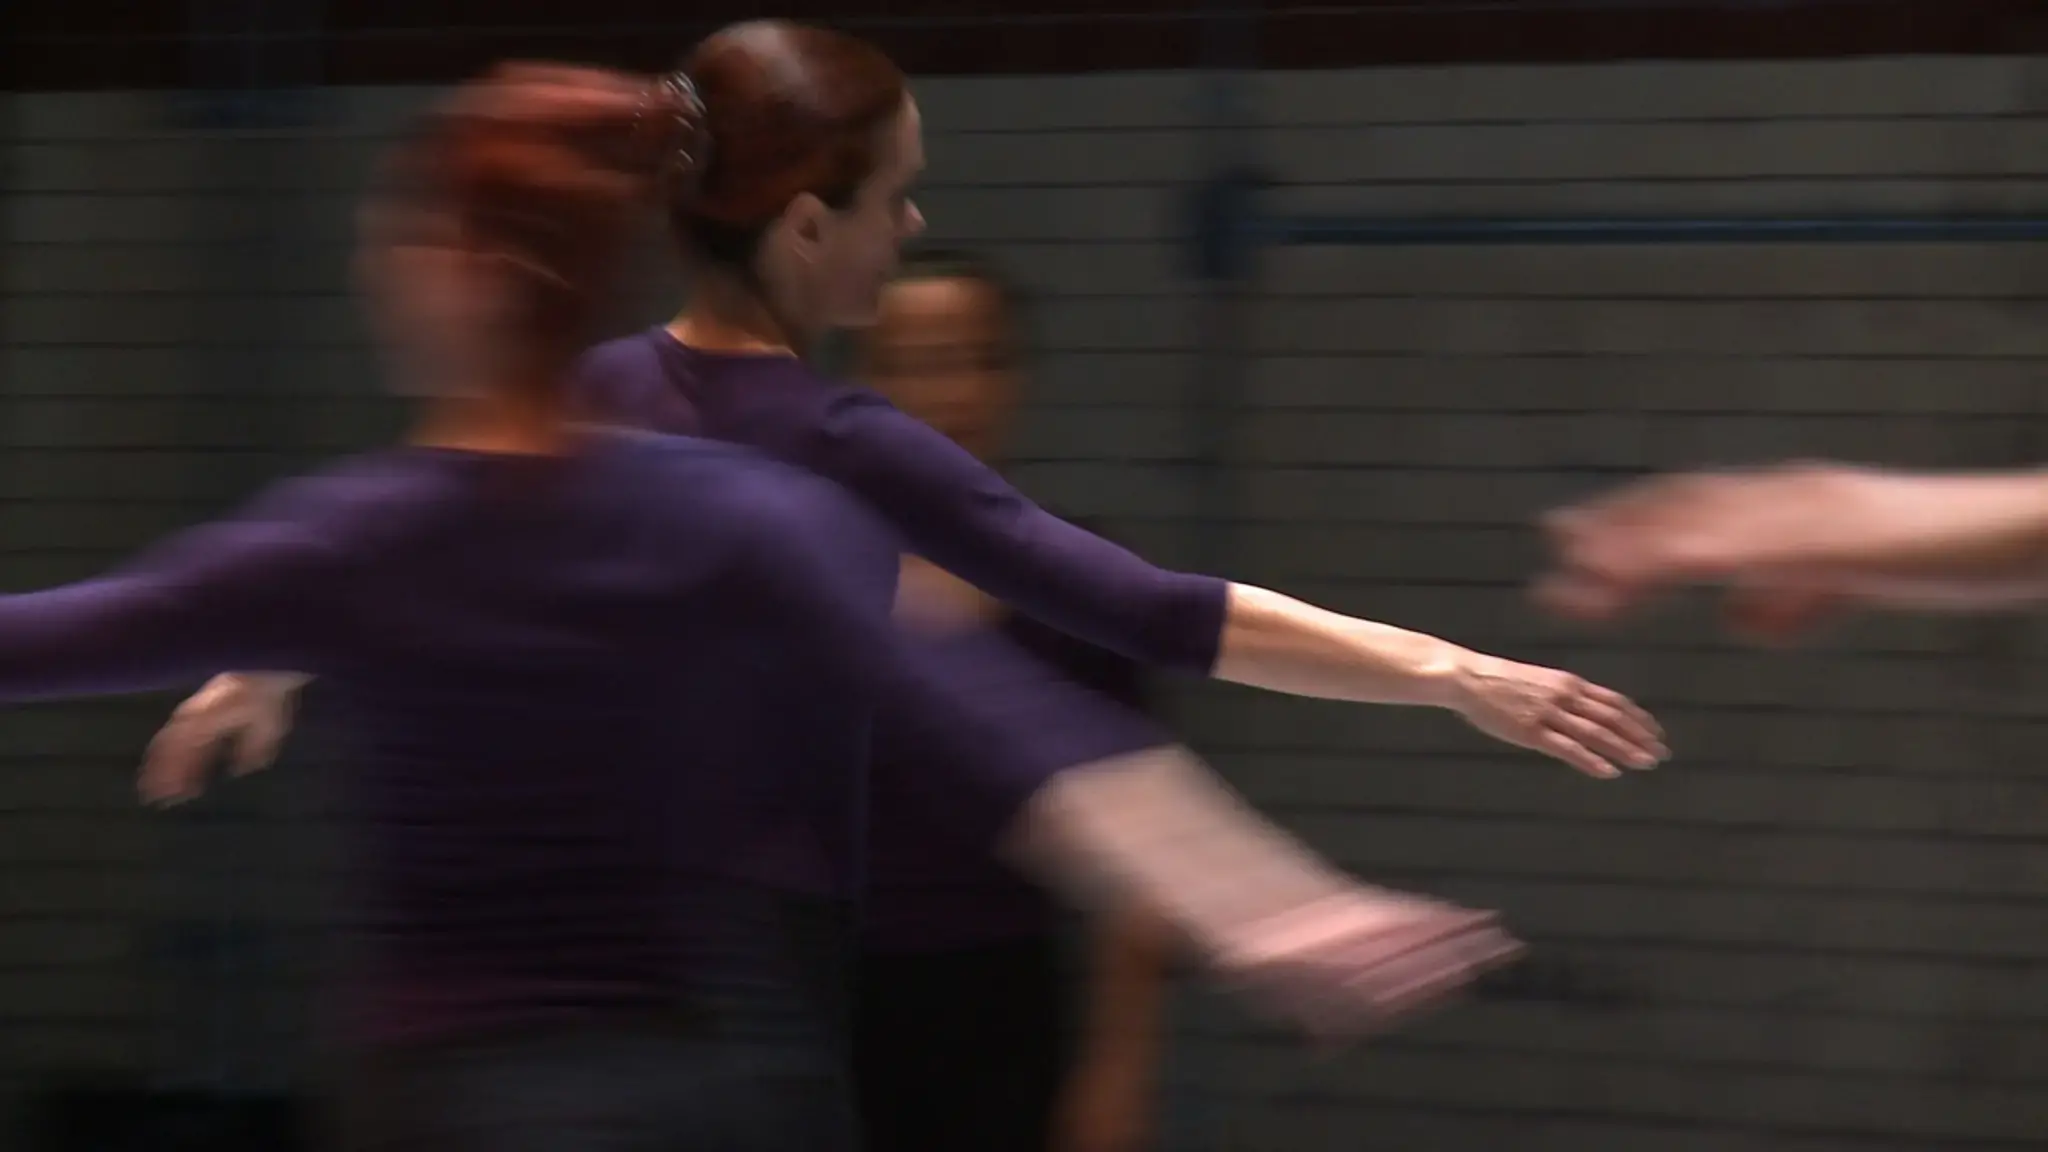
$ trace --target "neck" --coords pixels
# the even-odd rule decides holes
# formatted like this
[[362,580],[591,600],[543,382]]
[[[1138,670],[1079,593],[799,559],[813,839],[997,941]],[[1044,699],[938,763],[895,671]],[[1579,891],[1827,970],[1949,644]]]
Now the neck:
[[667,327],[671,334],[685,345],[713,352],[771,353],[802,356],[817,334],[794,327],[758,294],[727,275],[715,272],[702,273],[686,307]]
[[452,396],[431,402],[414,423],[408,442],[423,446],[515,455],[562,455],[568,450],[574,434],[563,392],[551,380],[544,384],[483,389],[458,397]]

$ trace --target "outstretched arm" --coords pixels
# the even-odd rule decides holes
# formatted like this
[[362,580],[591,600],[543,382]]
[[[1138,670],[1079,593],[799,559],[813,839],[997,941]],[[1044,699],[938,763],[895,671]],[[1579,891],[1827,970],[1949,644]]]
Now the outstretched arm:
[[[292,697],[309,676],[298,673],[222,673],[227,668],[312,668],[347,632],[342,608],[348,583],[337,518],[352,501],[332,477],[287,482],[260,497],[233,519],[196,528],[151,551],[111,581],[130,590],[108,599],[106,591],[88,594],[98,613],[131,613],[128,623],[116,625],[108,615],[91,625],[100,638],[65,654],[63,663],[105,663],[112,653],[93,649],[109,642],[136,650],[126,662],[137,687],[157,689],[218,673],[182,705],[149,745],[137,787],[146,802],[169,802],[197,795],[215,747],[233,743],[237,770],[248,771],[266,765],[290,725]],[[46,637],[46,646],[69,647],[60,637]],[[30,665],[50,672],[44,657],[33,657]]]
[[1281,692],[1363,702],[1436,706],[1454,710],[1491,736],[1557,757],[1593,775],[1616,775],[1616,766],[1649,767],[1665,754],[1659,731],[1647,715],[1618,694],[1562,672],[1490,657],[1439,639],[1326,611],[1269,590],[1163,569],[1041,509],[972,455],[875,396],[849,391],[835,401],[823,428],[825,470],[889,519],[926,558],[1052,626],[1141,660]]
[[1039,790],[1007,835],[1005,850],[1074,898],[1093,897],[1106,908],[1145,906],[1170,925],[1218,974],[1312,1034],[1341,1040],[1430,1006],[1490,968],[1514,957],[1520,946],[1485,913],[1359,884],[1253,813],[1185,748],[1163,747],[1069,768]]
[[1997,473],[1910,473],[1832,464],[1793,465],[1656,477],[1552,514],[1547,523],[1557,562],[1541,588],[1547,601],[1560,611],[1587,618],[1614,617],[1686,584],[1723,584],[1735,589],[1737,614],[1769,624],[1797,625],[1820,615],[1820,607],[1861,605],[1930,610],[1989,610],[2048,598],[2048,469]]
[[340,558],[316,528],[296,522],[254,518],[209,525],[181,534],[116,574],[44,591],[0,597],[0,698],[18,700],[159,690],[235,667],[314,667],[325,659],[331,642],[340,634]]

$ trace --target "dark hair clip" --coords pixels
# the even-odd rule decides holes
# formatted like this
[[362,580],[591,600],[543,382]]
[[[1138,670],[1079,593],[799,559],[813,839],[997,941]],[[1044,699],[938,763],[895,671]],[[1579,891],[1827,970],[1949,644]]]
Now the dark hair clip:
[[639,114],[638,132],[651,150],[652,172],[666,195],[691,190],[709,160],[710,140],[704,104],[693,81],[685,73],[678,71],[661,76],[652,84]]

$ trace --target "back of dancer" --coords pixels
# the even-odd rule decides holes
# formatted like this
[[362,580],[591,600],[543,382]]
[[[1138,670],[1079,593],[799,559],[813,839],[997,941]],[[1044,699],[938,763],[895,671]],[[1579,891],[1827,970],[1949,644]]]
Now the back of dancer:
[[867,736],[865,653],[841,650],[820,604],[881,617],[832,567],[856,555],[837,542],[849,512],[830,488],[714,445],[605,435],[569,458],[545,460],[398,450],[296,488],[288,508],[271,503],[249,535],[292,535],[290,547],[204,543],[203,572],[160,560],[125,577],[136,590],[202,586],[239,595],[194,643],[207,656],[247,637],[251,598],[277,598],[261,652],[324,677],[359,746],[341,783],[359,832],[357,886],[372,963],[358,1020],[372,1040],[413,1040],[498,1025],[550,1023],[606,1007],[676,1007],[684,973],[761,960],[728,934],[765,928],[778,891],[837,901],[846,860],[823,856],[807,804],[836,777],[855,779]]
[[345,1092],[350,1147],[445,1149],[695,1147],[794,1151],[846,1147],[853,1137],[835,1011],[852,843],[839,835],[865,760],[877,654],[887,652],[894,550],[866,548],[865,514],[831,485],[732,446],[574,427],[559,384],[648,183],[637,155],[664,156],[662,121],[681,110],[638,80],[586,70],[517,66],[465,87],[398,156],[397,183],[370,211],[361,267],[386,351],[432,393],[409,444],[275,487],[239,514],[180,534],[112,575],[0,600],[0,694],[13,699],[159,689],[238,667],[302,670],[327,682],[359,743],[342,778],[354,961],[340,998],[354,1072]]

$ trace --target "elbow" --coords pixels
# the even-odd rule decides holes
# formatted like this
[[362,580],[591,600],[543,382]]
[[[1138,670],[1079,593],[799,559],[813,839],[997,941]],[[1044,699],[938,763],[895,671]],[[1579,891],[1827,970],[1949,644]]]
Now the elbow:
[[1139,634],[1120,646],[1126,655],[1156,666],[1206,677],[1218,676],[1233,608],[1235,585],[1215,577],[1163,571],[1164,579],[1147,591],[1150,608],[1133,616],[1144,621]]

